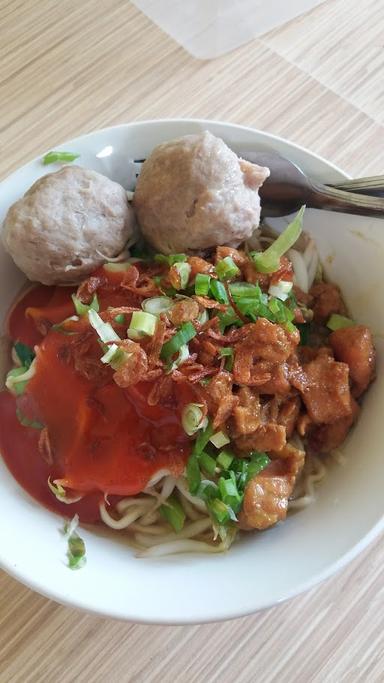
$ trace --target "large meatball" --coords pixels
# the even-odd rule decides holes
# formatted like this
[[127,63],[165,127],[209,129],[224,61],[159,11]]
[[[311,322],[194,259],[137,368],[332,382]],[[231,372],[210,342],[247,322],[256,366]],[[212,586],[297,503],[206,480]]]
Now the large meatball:
[[3,239],[5,247],[19,267],[29,279],[48,285],[81,280],[106,260],[119,254],[134,232],[134,213],[127,200],[126,192],[123,187],[97,172],[76,166],[65,166],[59,171],[46,175],[33,184],[23,197],[10,207],[3,226]]
[[134,198],[134,204],[139,225],[146,240],[159,251],[166,254],[174,252],[189,252],[225,244],[236,245],[250,237],[260,220],[260,201],[258,189],[269,175],[269,169],[242,160],[219,138],[206,131],[197,135],[190,135],[159,145],[145,162],[138,180]]

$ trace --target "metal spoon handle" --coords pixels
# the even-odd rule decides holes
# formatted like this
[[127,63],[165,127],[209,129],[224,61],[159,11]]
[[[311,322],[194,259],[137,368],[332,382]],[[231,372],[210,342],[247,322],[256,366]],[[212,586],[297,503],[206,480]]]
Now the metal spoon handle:
[[379,196],[384,195],[384,176],[379,176],[365,177],[357,179],[354,179],[335,184],[332,184],[332,187],[346,191]]
[[370,216],[376,216],[384,219],[384,198],[378,197],[374,197],[342,190],[331,186],[328,186],[312,181],[310,189],[307,196],[307,206],[314,208],[327,209],[333,211]]

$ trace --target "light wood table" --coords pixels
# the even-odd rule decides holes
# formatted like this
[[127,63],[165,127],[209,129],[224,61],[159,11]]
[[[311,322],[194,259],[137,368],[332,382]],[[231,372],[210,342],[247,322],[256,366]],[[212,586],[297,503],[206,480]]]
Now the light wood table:
[[[137,119],[168,117],[201,117],[226,120],[254,126],[286,137],[308,147],[356,175],[384,173],[384,0],[327,0],[315,10],[217,60],[203,62],[194,60],[126,0],[0,0],[0,178],[5,176],[28,159],[73,136],[105,126]],[[88,682],[181,683],[230,682],[347,683],[384,681],[384,644],[383,545],[380,539],[342,573],[316,589],[285,604],[248,618],[220,624],[185,627],[149,627],[110,621],[65,608],[29,591],[4,574],[0,574],[0,682]]]

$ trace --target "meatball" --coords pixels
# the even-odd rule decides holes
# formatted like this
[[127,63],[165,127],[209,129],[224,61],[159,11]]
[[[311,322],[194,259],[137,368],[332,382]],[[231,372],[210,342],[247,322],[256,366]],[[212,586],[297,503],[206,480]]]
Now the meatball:
[[56,172],[48,174],[36,181],[20,200],[11,206],[5,218],[2,236],[5,247],[19,267],[30,280],[37,281],[47,285],[79,281],[108,259],[120,253],[134,232],[134,213],[127,200],[127,196],[123,187],[97,172],[76,166],[66,166]]
[[206,131],[197,135],[190,135],[159,145],[144,163],[138,180],[134,198],[134,204],[139,225],[146,240],[159,251],[166,254],[177,252],[191,252],[225,244],[235,246],[251,236],[254,229],[258,227],[260,218],[260,201],[258,190],[269,175],[269,169],[239,159],[221,139]]

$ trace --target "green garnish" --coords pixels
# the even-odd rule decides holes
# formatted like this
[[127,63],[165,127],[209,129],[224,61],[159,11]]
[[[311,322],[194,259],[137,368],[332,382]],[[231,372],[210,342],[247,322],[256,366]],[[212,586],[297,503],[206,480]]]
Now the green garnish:
[[63,532],[67,539],[68,546],[67,549],[68,567],[73,570],[82,568],[86,562],[86,549],[84,541],[78,534],[76,530],[77,529],[79,520],[78,515],[75,515],[71,521],[64,524]]
[[327,323],[327,326],[330,330],[335,331],[341,329],[347,328],[355,325],[356,323],[351,319],[347,317],[333,313],[330,317]]
[[29,369],[32,362],[35,357],[35,353],[30,347],[26,345],[21,342],[16,342],[14,345],[14,349],[22,365]]
[[189,278],[191,271],[191,266],[186,262],[177,262],[173,264],[173,268],[177,271],[180,281],[178,285],[174,285],[177,290],[182,290],[186,288],[188,284]]
[[125,262],[108,262],[104,264],[103,263],[103,268],[108,272],[125,272],[131,268],[133,262],[136,262],[140,259],[132,259],[132,260]]
[[45,155],[42,160],[43,165],[48,165],[54,163],[68,163],[73,161],[79,158],[80,154],[62,151],[51,151]]
[[76,315],[81,316],[85,315],[90,311],[88,310],[93,310],[97,312],[99,311],[99,304],[96,292],[91,302],[89,305],[82,303],[80,299],[74,294],[70,295],[74,304]]
[[221,448],[231,442],[228,436],[225,432],[221,431],[219,431],[211,436],[209,440],[217,449]]
[[26,417],[22,412],[18,406],[16,409],[16,415],[20,423],[21,424],[26,427],[30,427],[34,429],[40,430],[43,429],[44,425],[36,420],[32,420]]
[[198,461],[201,468],[210,475],[214,475],[216,467],[216,460],[210,455],[204,451],[199,455]]
[[301,233],[304,212],[306,207],[303,205],[292,222],[287,227],[271,245],[263,252],[251,252],[251,256],[254,262],[258,272],[267,274],[275,272],[280,268],[280,258],[294,245]]
[[207,425],[207,421],[203,413],[201,404],[193,403],[188,403],[184,408],[182,412],[182,425],[186,434],[190,436],[196,433],[200,429]]
[[224,449],[219,453],[219,454],[216,461],[218,466],[222,469],[227,470],[228,470],[233,461],[235,457],[231,451]]
[[185,513],[180,503],[174,495],[170,495],[167,499],[166,503],[160,506],[160,513],[163,518],[171,525],[176,533],[180,532],[184,525],[186,517]]
[[215,279],[212,279],[210,285],[210,290],[212,295],[215,300],[222,304],[229,304],[228,297],[225,287],[221,281]]
[[164,296],[159,296],[157,297],[152,297],[144,300],[141,305],[144,311],[156,316],[160,316],[161,313],[165,313],[171,308],[174,303],[170,297]]
[[171,266],[177,263],[182,263],[187,261],[187,256],[183,253],[167,255],[161,254],[159,253],[154,256],[154,260],[159,263],[162,263]]
[[125,315],[123,314],[119,314],[115,316],[115,322],[119,324],[125,324]]
[[182,346],[187,344],[197,333],[195,328],[191,322],[186,322],[181,325],[179,329],[171,339],[166,342],[162,347],[160,355],[161,359],[165,361],[169,360],[180,350]]
[[199,296],[208,296],[210,288],[211,277],[208,274],[198,273],[195,278],[195,294]]
[[186,473],[188,484],[189,490],[192,494],[196,494],[199,488],[201,481],[201,476],[198,458],[196,453],[192,453],[188,460],[186,468]]
[[240,274],[240,270],[231,257],[227,256],[216,264],[215,270],[220,280],[228,280],[232,279],[236,277]]
[[29,380],[35,375],[35,362],[33,361],[29,367],[23,366],[13,369],[9,371],[6,378],[5,385],[8,390],[15,395],[19,395],[23,393],[27,385]]
[[222,347],[219,351],[219,357],[224,358],[222,357],[226,358],[225,366],[225,370],[232,371],[234,359],[234,352],[233,347]]
[[136,340],[144,338],[144,337],[153,336],[155,332],[158,320],[157,316],[144,311],[134,311],[132,314],[131,321],[127,333],[128,338]]

